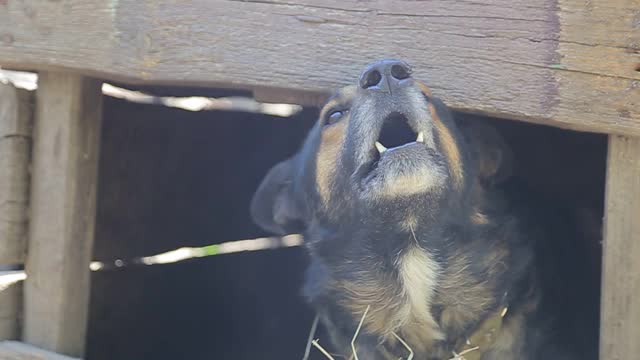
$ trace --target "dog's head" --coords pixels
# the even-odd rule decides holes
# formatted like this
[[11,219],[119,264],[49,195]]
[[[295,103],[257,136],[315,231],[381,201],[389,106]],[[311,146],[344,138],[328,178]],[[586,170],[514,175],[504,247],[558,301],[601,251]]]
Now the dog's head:
[[410,66],[401,60],[382,60],[369,65],[363,71],[357,84],[340,89],[322,109],[319,119],[297,154],[272,168],[255,195],[252,204],[252,216],[259,225],[270,231],[281,234],[300,231],[313,227],[328,232],[356,232],[364,228],[406,232],[417,227],[429,227],[456,212],[456,216],[470,207],[473,190],[477,185],[503,177],[504,154],[497,134],[487,129],[477,129],[483,136],[472,145],[452,118],[446,106],[423,84],[412,78]]

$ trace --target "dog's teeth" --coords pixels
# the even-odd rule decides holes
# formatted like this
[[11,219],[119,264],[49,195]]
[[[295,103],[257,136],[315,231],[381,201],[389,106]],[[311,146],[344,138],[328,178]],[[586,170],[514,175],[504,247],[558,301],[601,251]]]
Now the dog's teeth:
[[416,142],[418,142],[423,143],[424,141],[424,134],[423,132],[419,132],[417,136]]
[[386,147],[379,142],[375,142],[375,146],[378,151],[380,154],[384,153],[387,149]]

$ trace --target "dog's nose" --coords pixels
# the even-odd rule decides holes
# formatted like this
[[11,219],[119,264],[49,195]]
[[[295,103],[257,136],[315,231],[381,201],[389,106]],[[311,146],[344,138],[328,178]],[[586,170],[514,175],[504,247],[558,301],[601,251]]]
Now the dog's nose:
[[360,77],[359,84],[362,89],[369,90],[378,90],[387,92],[391,92],[395,89],[407,81],[403,81],[410,78],[412,70],[410,66],[405,62],[398,60],[386,59],[370,64],[365,68]]

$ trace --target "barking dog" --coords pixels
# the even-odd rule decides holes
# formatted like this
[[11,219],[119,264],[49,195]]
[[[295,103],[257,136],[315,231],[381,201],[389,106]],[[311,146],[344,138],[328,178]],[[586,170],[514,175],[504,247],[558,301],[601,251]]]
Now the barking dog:
[[339,90],[322,109],[320,118],[297,154],[272,168],[254,196],[251,209],[254,220],[266,230],[281,234],[303,231],[311,259],[304,292],[329,331],[335,348],[347,357],[352,354],[351,343],[360,320],[363,324],[355,344],[359,359],[405,359],[412,351],[415,359],[572,359],[561,350],[560,340],[553,335],[554,321],[545,309],[538,250],[545,241],[541,227],[508,199],[501,186],[510,175],[511,155],[496,131],[479,124],[463,125],[454,121],[445,105],[433,96],[426,86],[412,78],[410,65],[398,60],[382,60],[364,68],[357,84]]

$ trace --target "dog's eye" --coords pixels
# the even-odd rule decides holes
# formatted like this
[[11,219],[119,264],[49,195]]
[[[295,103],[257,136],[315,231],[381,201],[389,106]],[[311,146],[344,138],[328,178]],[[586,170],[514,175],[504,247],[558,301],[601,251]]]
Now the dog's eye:
[[333,110],[329,115],[327,121],[327,125],[331,125],[336,123],[337,122],[341,119],[342,119],[346,112],[346,110]]

